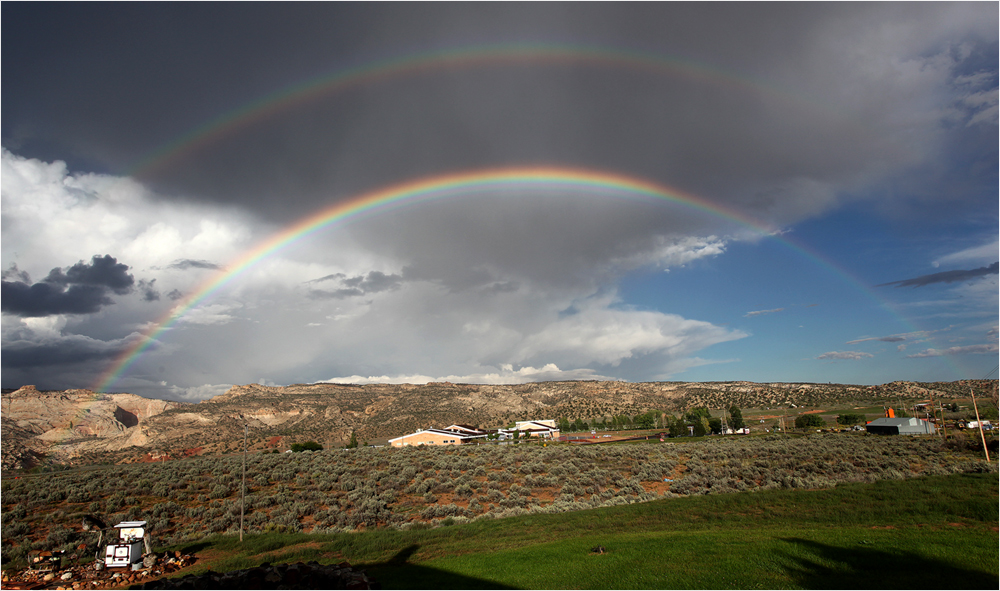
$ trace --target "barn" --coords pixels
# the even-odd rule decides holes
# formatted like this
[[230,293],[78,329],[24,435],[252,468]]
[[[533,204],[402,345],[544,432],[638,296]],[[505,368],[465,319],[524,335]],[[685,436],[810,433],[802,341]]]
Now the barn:
[[935,428],[933,424],[925,420],[916,418],[880,418],[869,422],[866,426],[866,432],[883,435],[895,435],[899,434],[908,435],[914,435],[935,434]]

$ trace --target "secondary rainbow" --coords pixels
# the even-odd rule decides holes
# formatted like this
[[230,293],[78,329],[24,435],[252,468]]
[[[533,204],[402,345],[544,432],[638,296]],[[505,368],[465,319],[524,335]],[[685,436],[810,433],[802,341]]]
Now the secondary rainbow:
[[138,341],[124,352],[97,381],[94,390],[102,393],[112,386],[134,362],[157,341],[160,336],[188,312],[205,301],[255,264],[291,245],[346,219],[382,211],[391,207],[450,196],[485,191],[517,188],[612,193],[660,199],[731,220],[763,234],[770,234],[771,230],[737,212],[722,208],[703,199],[668,186],[611,172],[554,167],[519,167],[478,170],[428,177],[383,188],[334,204],[296,222],[261,242],[231,262],[146,331]]
[[211,143],[286,110],[328,96],[385,81],[441,72],[500,66],[578,65],[638,71],[654,75],[681,76],[704,84],[721,85],[738,92],[764,94],[789,103],[807,105],[812,104],[764,81],[706,64],[676,57],[609,47],[528,43],[470,46],[423,52],[371,61],[317,76],[286,86],[247,102],[204,122],[155,149],[128,168],[125,175],[143,177]]

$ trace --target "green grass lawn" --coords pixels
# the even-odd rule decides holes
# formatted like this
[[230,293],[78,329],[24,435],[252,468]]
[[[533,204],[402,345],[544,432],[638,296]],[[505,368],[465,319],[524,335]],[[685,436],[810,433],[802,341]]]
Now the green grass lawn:
[[[971,536],[969,531],[929,530],[909,526],[895,530],[872,530],[838,527],[808,530],[769,527],[761,530],[662,532],[604,535],[599,532],[505,551],[437,559],[422,564],[448,573],[493,581],[504,586],[522,588],[628,588],[632,589],[773,588],[985,588],[996,583],[996,535],[983,530]],[[397,568],[380,578],[376,568],[369,571],[385,586],[413,586],[407,568]],[[590,549],[596,541],[606,548],[606,554],[591,554]],[[958,547],[977,550],[956,555],[954,549]],[[976,540],[988,542],[977,546]]]
[[[205,557],[195,569],[223,571],[271,563],[305,561],[336,562],[347,560],[366,571],[386,589],[399,588],[734,588],[944,588],[967,589],[998,587],[998,481],[995,473],[924,477],[910,480],[843,485],[831,490],[803,491],[780,490],[690,497],[553,515],[534,515],[412,531],[383,530],[337,535],[249,535],[243,543],[231,537],[215,537],[179,547]],[[606,550],[602,555],[591,551],[600,545]]]

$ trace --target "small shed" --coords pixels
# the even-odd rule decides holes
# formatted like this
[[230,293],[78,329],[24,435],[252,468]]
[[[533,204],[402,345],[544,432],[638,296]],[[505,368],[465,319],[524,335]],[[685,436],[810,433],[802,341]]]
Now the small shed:
[[870,433],[885,435],[895,435],[899,434],[908,435],[912,435],[935,434],[935,429],[934,425],[926,420],[911,417],[909,418],[879,418],[868,423],[865,428]]

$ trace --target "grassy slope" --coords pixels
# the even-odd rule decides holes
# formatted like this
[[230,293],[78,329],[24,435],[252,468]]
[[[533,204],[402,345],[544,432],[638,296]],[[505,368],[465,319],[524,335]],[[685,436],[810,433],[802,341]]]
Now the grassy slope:
[[[236,539],[218,537],[180,547],[203,556],[199,569],[227,570],[271,562],[348,560],[364,569],[385,588],[955,588],[959,589],[996,588],[998,581],[998,484],[996,474],[962,474],[844,486],[822,491],[772,491],[691,497],[554,515],[534,515],[427,530],[366,532],[361,534],[250,536],[242,547]],[[604,555],[590,552],[596,545],[606,548]]]

